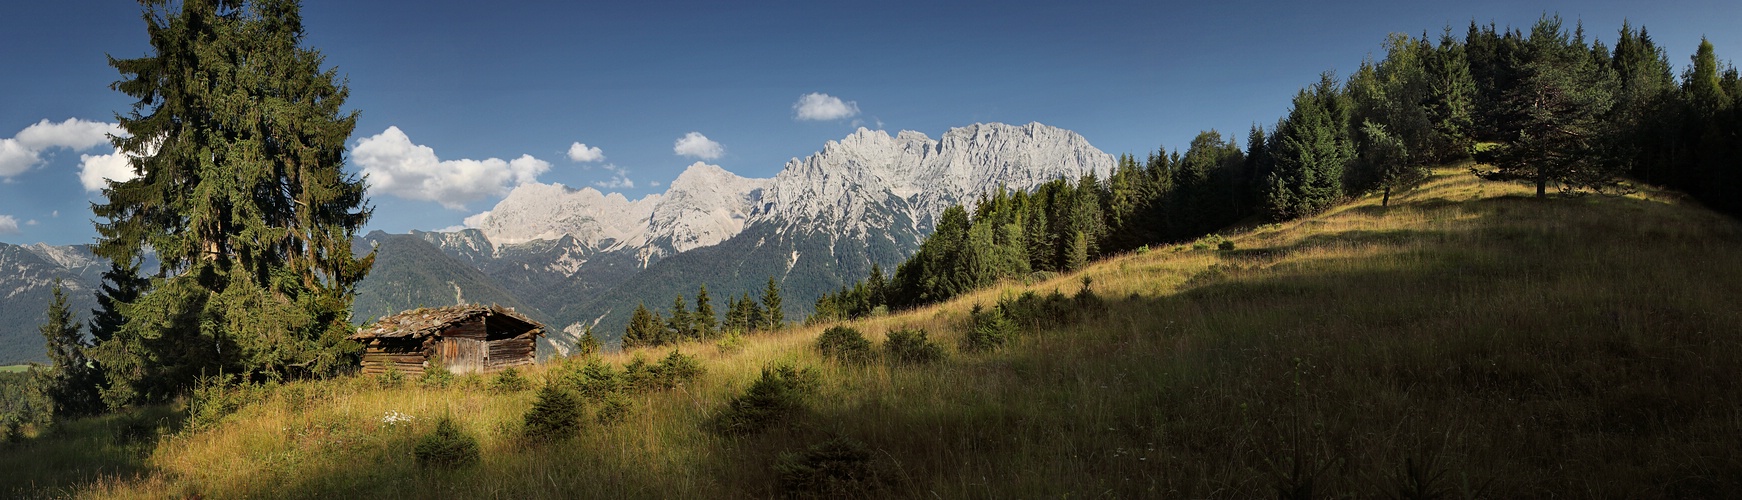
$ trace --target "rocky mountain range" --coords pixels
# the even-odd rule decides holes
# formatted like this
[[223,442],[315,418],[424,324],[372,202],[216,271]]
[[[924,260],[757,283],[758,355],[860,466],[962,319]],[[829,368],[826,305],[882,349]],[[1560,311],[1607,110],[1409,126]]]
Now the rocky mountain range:
[[631,201],[617,194],[536,183],[519,186],[491,210],[468,219],[471,229],[446,233],[414,233],[454,259],[473,266],[514,295],[534,316],[574,332],[589,324],[605,339],[616,339],[637,302],[662,311],[680,294],[691,301],[698,285],[707,285],[718,309],[723,310],[726,297],[758,292],[771,275],[783,284],[789,318],[800,319],[816,296],[865,277],[874,263],[890,270],[916,250],[945,208],[999,189],[1030,189],[1053,179],[1110,174],[1115,160],[1073,132],[1036,123],[1020,126],[992,123],[952,129],[936,140],[913,130],[890,134],[863,128],[803,159],[794,158],[772,179],[745,178],[711,165],[695,163],[673,181],[665,193]]
[[[1036,123],[1019,126],[991,123],[950,129],[936,140],[913,130],[891,134],[862,128],[804,158],[793,158],[771,179],[746,178],[709,164],[696,162],[671,182],[666,192],[632,200],[616,193],[537,182],[520,185],[489,211],[467,218],[467,229],[447,232],[369,233],[354,242],[356,251],[377,250],[375,267],[359,288],[352,320],[360,323],[410,308],[467,302],[509,305],[553,327],[547,348],[566,352],[572,337],[588,325],[605,341],[615,341],[637,302],[663,312],[679,294],[692,303],[697,286],[707,285],[717,310],[724,311],[728,296],[757,295],[770,276],[782,283],[788,319],[800,320],[817,296],[868,276],[873,263],[889,270],[915,252],[944,209],[999,189],[1031,189],[1052,179],[1110,174],[1116,161],[1074,132]],[[0,364],[43,358],[41,339],[36,332],[54,277],[62,277],[80,317],[88,317],[104,264],[83,247],[0,245],[0,350]]]

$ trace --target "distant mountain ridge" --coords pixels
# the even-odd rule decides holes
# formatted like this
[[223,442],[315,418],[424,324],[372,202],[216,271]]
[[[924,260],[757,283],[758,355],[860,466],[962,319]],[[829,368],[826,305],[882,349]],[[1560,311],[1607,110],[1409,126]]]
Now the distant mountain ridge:
[[1074,132],[1036,123],[1018,126],[990,122],[951,129],[936,140],[913,130],[892,134],[862,128],[804,158],[794,158],[772,179],[746,178],[705,163],[692,164],[662,193],[631,201],[619,194],[536,183],[520,186],[489,211],[467,219],[473,229],[447,233],[414,232],[456,259],[467,261],[563,328],[576,332],[579,324],[591,324],[604,339],[615,339],[636,302],[663,310],[680,294],[691,300],[697,286],[707,284],[719,309],[732,296],[759,289],[770,275],[782,281],[787,291],[788,316],[797,320],[817,295],[866,276],[874,263],[889,269],[913,253],[945,208],[1000,189],[1030,189],[1054,179],[1111,174],[1115,160]]
[[[549,348],[565,351],[572,334],[591,324],[602,340],[616,340],[636,302],[663,312],[680,293],[693,304],[696,286],[707,285],[718,311],[723,311],[728,297],[758,292],[771,275],[784,284],[788,319],[799,320],[818,295],[867,276],[874,263],[889,270],[915,252],[944,209],[1002,188],[1027,190],[1054,179],[1110,174],[1116,161],[1074,132],[1036,123],[1018,126],[990,122],[951,129],[936,140],[916,131],[887,132],[862,128],[808,156],[790,160],[774,178],[746,178],[706,163],[693,163],[662,192],[631,201],[620,194],[541,183],[521,184],[489,211],[467,218],[467,230],[396,235],[377,231],[356,239],[357,252],[378,251],[375,267],[359,286],[352,321],[361,322],[409,308],[467,303],[496,303],[513,307],[550,326]],[[47,285],[56,275],[67,279],[76,311],[86,318],[105,265],[84,246],[0,245],[0,295],[0,348],[0,363],[44,358],[36,329],[47,300]]]

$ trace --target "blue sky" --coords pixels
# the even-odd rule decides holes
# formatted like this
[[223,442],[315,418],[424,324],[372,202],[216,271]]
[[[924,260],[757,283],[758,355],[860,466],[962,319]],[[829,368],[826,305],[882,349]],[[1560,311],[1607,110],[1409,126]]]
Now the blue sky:
[[[1720,59],[1736,60],[1742,49],[1742,1],[1444,2],[1440,1],[1286,2],[1038,1],[928,2],[568,2],[350,1],[310,0],[303,5],[308,44],[350,80],[349,108],[361,111],[348,170],[375,169],[371,199],[378,211],[368,230],[441,229],[491,207],[507,189],[523,181],[599,187],[635,198],[658,191],[686,167],[700,160],[752,178],[773,176],[789,158],[805,156],[860,126],[938,134],[974,122],[1043,123],[1077,131],[1106,152],[1145,154],[1159,146],[1182,147],[1200,130],[1214,128],[1243,139],[1252,123],[1269,124],[1286,112],[1291,95],[1327,69],[1346,76],[1392,32],[1436,34],[1448,24],[1460,35],[1471,20],[1526,27],[1546,12],[1584,23],[1592,35],[1610,42],[1624,18],[1645,26],[1679,67],[1705,35],[1716,45]],[[147,49],[144,25],[133,2],[72,0],[9,3],[0,17],[0,116],[0,154],[0,243],[89,243],[97,167],[113,148],[87,140],[131,103],[107,86],[117,78],[104,56],[137,57]],[[801,120],[799,103],[811,93],[813,106]],[[693,132],[706,139],[675,147]]]

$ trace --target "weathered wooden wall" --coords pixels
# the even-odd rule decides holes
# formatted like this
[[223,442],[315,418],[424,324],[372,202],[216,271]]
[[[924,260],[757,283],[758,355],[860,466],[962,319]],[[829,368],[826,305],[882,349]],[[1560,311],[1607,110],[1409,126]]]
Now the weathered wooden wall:
[[540,333],[540,328],[517,333],[502,325],[488,325],[485,315],[454,325],[436,334],[421,339],[399,338],[377,338],[366,341],[362,362],[364,375],[384,374],[390,367],[407,376],[421,376],[432,357],[437,357],[451,373],[490,373],[514,366],[535,364],[536,360],[535,334]]
[[536,363],[535,342],[531,331],[515,337],[489,341],[489,354],[485,367],[485,371],[497,371],[511,366],[528,365]]
[[422,340],[406,338],[369,339],[362,357],[362,374],[373,375],[384,373],[390,368],[396,369],[399,373],[409,376],[421,376],[431,350]]

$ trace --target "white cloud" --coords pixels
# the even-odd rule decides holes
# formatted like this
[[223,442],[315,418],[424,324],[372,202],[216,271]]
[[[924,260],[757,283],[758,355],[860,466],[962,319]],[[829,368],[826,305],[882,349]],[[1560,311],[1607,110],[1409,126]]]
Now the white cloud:
[[491,211],[484,211],[477,214],[464,218],[462,222],[465,227],[472,228],[477,228],[481,227],[491,214]]
[[131,166],[128,154],[117,151],[106,155],[93,155],[87,154],[81,155],[81,166],[78,176],[85,190],[90,191],[99,191],[107,186],[106,181],[123,182],[139,177]]
[[16,219],[9,215],[0,215],[0,234],[14,234],[19,232],[19,225]]
[[0,177],[11,177],[22,173],[39,162],[39,151],[30,149],[15,139],[9,138],[0,140]]
[[651,181],[647,184],[652,187],[657,187],[661,185],[661,181]]
[[466,203],[494,196],[504,195],[512,186],[532,182],[551,167],[549,163],[528,155],[511,160],[492,158],[481,160],[440,160],[429,146],[413,144],[405,133],[395,126],[391,126],[380,134],[360,139],[352,149],[352,158],[367,176],[372,191],[412,200],[435,201],[449,209],[463,210]]
[[607,189],[625,189],[634,188],[635,184],[632,180],[628,178],[628,169],[611,165],[607,165],[603,168],[610,171],[614,174],[610,180],[604,181],[594,181],[595,186]]
[[699,132],[692,131],[675,141],[673,152],[680,155],[712,160],[723,156],[723,145],[709,139]]
[[568,150],[567,154],[570,160],[576,162],[596,162],[604,159],[601,148],[597,147],[588,147],[585,143],[574,142]]
[[837,97],[821,93],[811,93],[802,96],[792,107],[795,112],[795,120],[823,121],[843,119],[859,115],[859,109],[855,101],[844,101]]
[[109,135],[126,135],[118,124],[70,118],[62,122],[55,123],[45,119],[22,130],[14,138],[0,139],[0,177],[11,177],[22,173],[42,162],[41,153],[56,148],[67,148],[76,151],[83,151],[109,143]]
[[33,219],[26,221],[24,224],[27,226],[34,226],[38,225],[38,221],[34,219]]
[[58,218],[59,214],[58,210],[53,210],[55,211],[51,211],[51,217],[56,218]]

